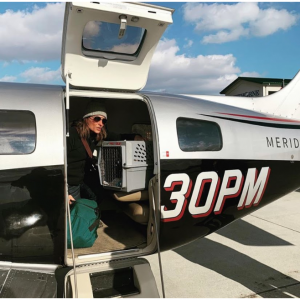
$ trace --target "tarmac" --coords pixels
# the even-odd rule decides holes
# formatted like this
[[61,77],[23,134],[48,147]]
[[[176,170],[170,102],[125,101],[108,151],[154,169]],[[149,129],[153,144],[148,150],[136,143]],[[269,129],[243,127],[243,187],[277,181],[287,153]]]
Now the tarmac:
[[[272,203],[208,236],[176,249],[161,253],[165,293],[166,298],[300,298],[300,192],[294,192]],[[150,263],[161,296],[162,296],[161,279],[159,269],[158,254],[145,257]]]

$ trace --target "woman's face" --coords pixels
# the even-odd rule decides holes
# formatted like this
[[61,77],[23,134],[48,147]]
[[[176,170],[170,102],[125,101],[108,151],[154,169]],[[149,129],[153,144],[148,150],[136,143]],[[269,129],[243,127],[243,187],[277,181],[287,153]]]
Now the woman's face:
[[106,124],[106,118],[104,116],[98,115],[94,115],[96,116],[93,116],[86,118],[87,126],[88,124],[89,129],[97,134],[99,134],[104,126],[105,122]]

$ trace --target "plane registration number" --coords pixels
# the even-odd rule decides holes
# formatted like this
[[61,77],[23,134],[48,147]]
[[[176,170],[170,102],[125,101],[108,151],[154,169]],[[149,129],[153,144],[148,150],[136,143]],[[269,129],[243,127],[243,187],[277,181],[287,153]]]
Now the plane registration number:
[[[164,188],[167,192],[171,192],[170,198],[170,202],[176,205],[173,209],[168,209],[165,204],[161,206],[161,218],[163,222],[177,221],[181,219],[187,207],[188,201],[187,199],[191,196],[188,207],[189,213],[195,218],[205,217],[212,213],[216,214],[221,214],[226,200],[230,198],[235,198],[241,194],[237,207],[238,210],[259,205],[265,191],[271,170],[270,167],[263,167],[260,172],[255,168],[249,168],[245,180],[241,170],[226,170],[223,177],[222,182],[215,171],[201,172],[197,177],[191,194],[193,182],[186,173],[171,174],[165,179]],[[210,184],[209,190],[206,199],[203,199],[203,189],[206,184]],[[180,190],[174,192],[175,186],[181,186]]]

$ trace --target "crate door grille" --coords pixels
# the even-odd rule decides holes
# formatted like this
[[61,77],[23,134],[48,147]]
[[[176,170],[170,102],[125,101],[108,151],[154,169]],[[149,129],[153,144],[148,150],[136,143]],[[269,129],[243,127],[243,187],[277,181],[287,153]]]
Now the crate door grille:
[[101,150],[103,151],[104,168],[102,176],[103,176],[103,184],[104,186],[108,186],[120,188],[122,187],[122,151],[121,147],[105,147]]

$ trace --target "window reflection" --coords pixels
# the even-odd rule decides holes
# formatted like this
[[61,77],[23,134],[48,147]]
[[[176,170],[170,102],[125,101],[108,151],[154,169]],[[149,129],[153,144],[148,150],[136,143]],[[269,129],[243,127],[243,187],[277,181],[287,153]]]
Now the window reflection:
[[35,148],[36,140],[36,128],[35,117],[33,113],[29,111],[20,111],[0,110],[0,154],[28,154],[33,152]]
[[91,50],[103,52],[110,52],[123,54],[134,55],[138,50],[143,38],[146,29],[131,26],[127,26],[126,32],[122,39],[119,39],[118,37],[120,25],[118,24],[96,21],[91,21],[86,24],[84,29],[82,43],[83,41],[83,47],[87,50]]
[[221,132],[219,127],[216,123],[207,121],[199,120],[184,118],[178,118],[176,123],[177,127],[178,140],[180,149],[187,152],[196,151],[217,151],[221,150],[222,146],[222,139]]

